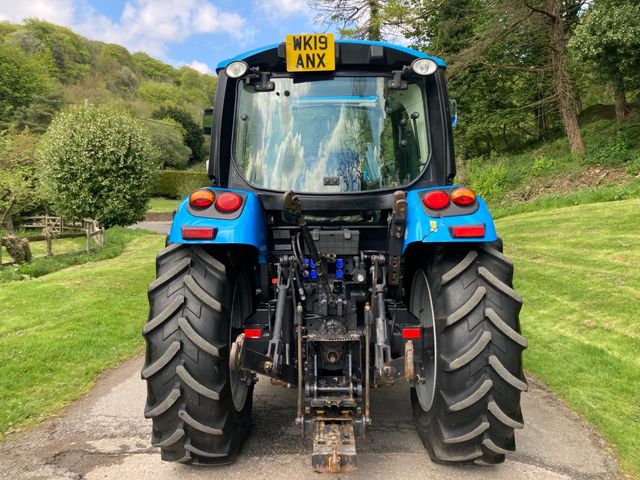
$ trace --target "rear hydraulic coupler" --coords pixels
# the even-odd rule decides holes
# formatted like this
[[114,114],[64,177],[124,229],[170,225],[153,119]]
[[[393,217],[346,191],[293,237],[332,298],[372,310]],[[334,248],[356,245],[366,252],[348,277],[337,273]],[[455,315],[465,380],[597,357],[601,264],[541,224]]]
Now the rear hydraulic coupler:
[[319,281],[328,299],[333,299],[333,293],[328,281],[328,277],[326,261],[321,257],[319,253],[302,212],[301,202],[298,196],[292,191],[287,191],[283,197],[285,210],[294,217],[301,231],[303,240],[309,251],[312,259],[315,263]]

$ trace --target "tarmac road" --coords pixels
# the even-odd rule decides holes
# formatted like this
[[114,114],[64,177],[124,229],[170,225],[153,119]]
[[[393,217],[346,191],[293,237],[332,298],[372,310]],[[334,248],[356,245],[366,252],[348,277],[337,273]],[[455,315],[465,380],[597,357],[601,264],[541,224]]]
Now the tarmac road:
[[[300,439],[298,427],[294,424],[295,410],[295,391],[279,386],[272,386],[267,378],[260,377],[254,395],[254,429],[234,465],[214,468],[196,467],[161,462],[158,450],[150,446],[151,424],[142,415],[146,395],[144,382],[139,378],[143,357],[138,356],[103,374],[91,393],[27,434],[17,435],[0,444],[0,479],[134,479],[138,480],[193,479],[322,479],[310,467],[311,441]],[[408,387],[405,382],[372,391],[372,410],[373,424],[368,430],[367,438],[357,443],[359,467],[354,473],[335,475],[324,474],[324,478],[358,479],[472,479],[476,480],[561,479],[618,479],[618,466],[602,439],[552,395],[530,379],[530,390],[522,398],[526,427],[517,433],[518,452],[510,456],[504,464],[496,466],[441,466],[430,462],[412,423]]]
[[161,221],[144,221],[131,226],[130,228],[134,228],[146,230],[156,233],[166,235],[168,234],[171,226],[171,222]]

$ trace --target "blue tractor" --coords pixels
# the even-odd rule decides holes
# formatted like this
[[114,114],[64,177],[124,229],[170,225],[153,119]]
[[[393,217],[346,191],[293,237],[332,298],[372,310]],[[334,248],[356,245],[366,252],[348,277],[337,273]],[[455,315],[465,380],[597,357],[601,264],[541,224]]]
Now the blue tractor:
[[519,397],[527,388],[520,359],[527,342],[519,330],[520,297],[512,288],[513,264],[505,257],[486,203],[470,189],[453,185],[455,170],[452,134],[455,117],[447,93],[444,62],[418,51],[382,42],[335,40],[331,34],[289,35],[284,42],[242,54],[219,64],[217,93],[210,119],[211,151],[208,172],[212,184],[190,194],[177,208],[165,249],[157,255],[157,279],[149,286],[150,316],[143,333],[148,345],[142,375],[149,387],[145,415],[153,421],[152,444],[161,448],[162,460],[198,464],[230,464],[250,431],[253,388],[259,374],[298,391],[295,423],[313,444],[312,467],[317,471],[348,471],[356,466],[356,443],[379,412],[371,413],[370,390],[402,380],[408,383],[416,428],[432,460],[444,463],[500,463],[515,447],[514,429],[523,428]]

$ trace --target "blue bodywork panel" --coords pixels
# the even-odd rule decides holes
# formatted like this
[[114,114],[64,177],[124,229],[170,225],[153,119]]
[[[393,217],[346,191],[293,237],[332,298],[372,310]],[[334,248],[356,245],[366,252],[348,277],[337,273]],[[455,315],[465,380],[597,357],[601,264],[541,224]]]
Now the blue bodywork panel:
[[[407,192],[407,224],[403,246],[403,253],[410,244],[415,242],[432,243],[486,242],[492,242],[498,239],[492,217],[485,203],[481,198],[477,196],[478,208],[473,214],[435,217],[427,214],[418,195],[419,191],[437,190],[441,188],[430,188],[428,189],[414,190]],[[485,224],[485,236],[481,238],[452,238],[449,227],[464,225],[478,225]]]
[[[227,191],[246,194],[246,201],[239,217],[235,219],[219,219],[195,216],[187,209],[188,197],[181,202],[174,217],[168,240],[173,243],[208,244],[249,245],[257,248],[260,263],[266,263],[267,243],[267,226],[265,222],[265,214],[259,198],[253,193],[248,191],[224,189],[216,187],[215,192]],[[431,216],[425,211],[418,193],[423,191],[436,190],[443,187],[436,187],[427,189],[413,190],[407,192],[407,224],[403,246],[403,254],[409,245],[416,242],[429,243],[493,242],[498,239],[492,217],[484,201],[477,196],[478,209],[471,214],[447,216]],[[218,231],[214,240],[185,240],[182,236],[182,226],[205,227],[213,227]],[[485,224],[485,236],[481,238],[452,238],[449,227],[463,225],[477,225]]]
[[[257,196],[251,192],[218,188],[216,186],[215,192],[226,191],[241,193],[248,196],[239,217],[231,220],[200,217],[191,214],[187,208],[188,197],[181,202],[174,217],[169,236],[169,241],[173,243],[206,244],[224,244],[247,245],[253,246],[258,250],[260,263],[266,263],[267,243],[267,230],[264,211],[261,203]],[[182,226],[207,227],[213,227],[218,230],[214,240],[183,240],[182,235]]]
[[[404,52],[418,58],[427,58],[433,60],[439,67],[446,68],[446,62],[439,58],[431,56],[423,52],[402,46],[379,41],[357,40],[336,40],[336,44],[342,43],[347,44],[360,44],[378,46],[394,49]],[[278,48],[278,44],[272,44],[264,47],[245,52],[236,56],[220,62],[216,67],[216,71],[226,68],[228,64],[234,61],[242,61],[254,55],[270,50]]]

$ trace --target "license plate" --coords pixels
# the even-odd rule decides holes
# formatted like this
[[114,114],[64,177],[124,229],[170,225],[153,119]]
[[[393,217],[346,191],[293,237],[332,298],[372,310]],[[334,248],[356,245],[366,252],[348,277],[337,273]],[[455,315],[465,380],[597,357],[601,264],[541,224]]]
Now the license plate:
[[335,43],[333,34],[295,34],[286,36],[286,60],[288,72],[327,71],[331,71],[335,70]]

